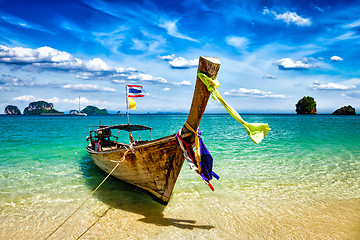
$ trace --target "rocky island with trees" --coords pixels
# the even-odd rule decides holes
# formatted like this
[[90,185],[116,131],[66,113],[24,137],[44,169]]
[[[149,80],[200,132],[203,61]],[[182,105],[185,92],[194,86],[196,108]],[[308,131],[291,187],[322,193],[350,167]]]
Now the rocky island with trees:
[[349,106],[345,106],[338,109],[331,114],[335,115],[355,115],[356,113],[355,108],[351,107],[353,106],[347,105]]
[[[45,101],[37,101],[35,102],[31,102],[28,107],[25,108],[23,112],[24,115],[64,115],[64,113],[54,109],[54,105]],[[317,114],[316,103],[314,98],[309,96],[305,96],[301,99],[300,99],[296,105],[296,114]],[[105,109],[101,109],[97,107],[89,105],[82,110],[80,112],[86,113],[88,115],[109,115],[108,111]],[[349,105],[340,108],[336,110],[331,114],[335,115],[355,115],[356,113],[355,108]],[[17,106],[11,105],[7,105],[4,111],[6,115],[21,115],[21,112]],[[79,113],[79,110],[70,110],[68,115],[75,115]],[[119,112],[116,114],[120,114],[120,110]]]
[[[45,101],[35,101],[37,102],[32,102],[24,109],[23,114],[26,115],[64,115],[64,113],[54,109],[54,105]],[[106,109],[100,109],[94,106],[87,106],[80,112],[84,112],[88,115],[105,115],[109,114]],[[4,111],[6,115],[21,115],[21,112],[17,106],[11,105],[7,105]],[[70,110],[70,115],[75,114],[79,112],[78,110]]]
[[301,100],[300,99],[296,105],[296,113],[299,114],[317,114],[316,105],[316,103],[313,97],[308,96],[306,97],[304,96]]

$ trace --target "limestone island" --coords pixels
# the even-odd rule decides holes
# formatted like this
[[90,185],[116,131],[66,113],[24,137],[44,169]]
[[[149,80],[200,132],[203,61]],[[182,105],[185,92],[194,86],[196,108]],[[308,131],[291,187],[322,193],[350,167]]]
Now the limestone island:
[[355,107],[354,109],[352,106],[348,105],[349,106],[345,106],[340,108],[336,110],[331,114],[335,115],[356,115]]
[[304,96],[301,100],[300,99],[296,105],[296,110],[297,114],[317,114],[316,105],[316,103],[313,97],[308,96],[306,97]]
[[36,102],[31,102],[28,107],[25,108],[23,112],[25,116],[26,115],[62,115],[65,113],[55,110],[53,104],[45,101],[38,101]]
[[6,115],[21,115],[21,111],[19,110],[17,106],[12,105],[8,105],[7,107],[6,105],[5,111],[4,111]]

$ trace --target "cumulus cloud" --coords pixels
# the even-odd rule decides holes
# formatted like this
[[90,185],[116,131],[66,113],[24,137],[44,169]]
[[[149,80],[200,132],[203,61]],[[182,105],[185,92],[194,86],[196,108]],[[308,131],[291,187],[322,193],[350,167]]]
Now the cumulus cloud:
[[96,85],[86,84],[67,84],[62,86],[63,88],[75,91],[79,91],[94,92],[117,92],[115,89],[106,87],[100,87]]
[[34,80],[35,79],[30,80],[26,79],[21,79],[15,76],[5,74],[1,74],[0,77],[0,84],[11,87],[16,87],[37,88],[46,88],[44,87],[53,88],[62,88],[74,91],[89,92],[117,92],[115,89],[106,87],[101,87],[96,85],[88,84],[72,84],[56,82],[43,83],[39,83]]
[[223,94],[230,96],[237,96],[246,97],[265,98],[276,98],[283,99],[286,97],[283,95],[277,95],[270,92],[267,92],[256,89],[251,89],[239,88],[238,90],[236,89],[232,89],[228,92],[226,92]]
[[135,80],[144,82],[159,83],[167,83],[167,80],[161,77],[155,77],[151,75],[147,74],[139,73],[138,74],[134,74],[127,76],[127,79],[130,80]]
[[226,39],[226,43],[231,46],[235,47],[239,52],[246,52],[246,49],[249,43],[249,41],[248,39],[244,37],[232,36],[228,36]]
[[191,84],[191,82],[186,80],[183,81],[179,83],[174,82],[176,83],[173,84],[177,85],[181,85],[190,86]]
[[320,90],[349,90],[354,89],[357,87],[354,85],[345,85],[334,83],[330,83],[324,84],[320,82],[316,81],[315,81],[312,86],[313,89]]
[[283,58],[273,63],[276,65],[277,65],[280,70],[305,70],[317,67],[317,66],[312,59],[303,58],[305,59],[295,61],[290,58]]
[[289,25],[290,23],[294,24],[298,26],[304,27],[311,26],[312,24],[312,22],[310,18],[305,18],[300,16],[295,12],[290,12],[288,11],[282,14],[279,14],[275,12],[277,11],[266,9],[268,8],[264,8],[263,13],[265,15],[269,15],[273,16],[275,20],[279,20],[284,22],[288,24]]
[[171,54],[173,55],[159,56],[157,57],[160,59],[166,61],[171,61],[175,59],[176,58],[175,54]]
[[18,101],[32,101],[36,100],[36,97],[32,95],[22,95],[24,96],[20,96],[13,98],[13,100]]
[[180,69],[187,69],[189,68],[198,66],[199,61],[198,59],[188,60],[184,58],[180,57],[178,57],[170,61],[169,62],[171,68]]
[[17,64],[26,65],[30,65],[35,67],[44,69],[65,70],[70,70],[82,72],[97,72],[95,71],[104,72],[124,72],[128,69],[112,67],[110,66],[100,58],[95,58],[91,60],[85,61],[79,59],[66,52],[57,50],[50,47],[41,47],[36,49],[17,47],[11,48],[1,45],[0,46],[0,63]]
[[48,47],[41,47],[36,49],[17,47],[11,48],[1,45],[0,46],[0,62],[7,63],[31,64],[32,63],[51,63],[68,62],[72,62],[76,59],[72,55],[66,52],[59,51],[55,49]]
[[[124,80],[135,81],[139,81],[151,83],[167,83],[166,79],[159,77],[155,77],[148,74],[140,73],[136,68],[130,67],[127,68],[115,67],[109,65],[103,60],[99,58],[95,58],[87,61],[79,59],[66,52],[61,51],[48,47],[43,47],[35,49],[18,47],[11,48],[1,45],[0,46],[0,63],[24,65],[29,65],[35,68],[59,71],[65,71],[77,73],[76,77],[83,80],[115,80],[120,81]],[[181,68],[181,64],[183,64],[182,68],[190,67],[193,64],[191,60],[187,61],[188,60],[178,61],[182,59],[173,59],[174,68]]]
[[343,59],[341,57],[337,56],[332,56],[331,59],[331,61],[338,62],[343,61]]
[[170,67],[174,69],[187,69],[193,67],[197,67],[199,62],[199,60],[198,59],[188,60],[182,57],[176,57],[175,53],[171,55],[162,56],[158,56],[159,59],[169,62]]
[[178,32],[177,25],[176,25],[178,20],[171,21],[169,20],[161,20],[161,21],[158,26],[165,29],[168,33],[169,35],[174,37],[188,40],[196,42],[198,42],[198,40],[191,38],[185,35]]

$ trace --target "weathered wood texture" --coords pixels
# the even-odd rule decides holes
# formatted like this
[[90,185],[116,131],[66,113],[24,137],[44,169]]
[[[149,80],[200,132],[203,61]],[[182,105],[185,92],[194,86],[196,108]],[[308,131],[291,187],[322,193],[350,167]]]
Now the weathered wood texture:
[[[210,92],[208,91],[206,86],[202,83],[201,79],[197,76],[196,80],[196,84],[195,88],[191,107],[189,113],[187,121],[190,126],[195,130],[198,128],[204,112],[206,108],[208,100],[210,96]],[[214,79],[217,77],[217,74],[220,67],[220,62],[218,58],[208,57],[204,57],[200,56],[199,61],[198,70],[203,73]],[[183,131],[185,133],[189,132],[184,126]]]
[[[129,152],[124,162],[119,165],[112,175],[124,181],[132,184],[144,189],[152,194],[159,199],[162,203],[167,204],[171,195],[184,161],[183,152],[176,139],[174,134],[170,136],[147,142],[142,142],[134,146],[134,153]],[[197,77],[193,100],[187,121],[196,130],[199,125],[207,104],[210,94],[206,87],[198,77]],[[105,171],[109,173],[123,156],[124,152],[127,151],[123,148],[101,151],[93,151],[89,143],[87,150],[95,164]],[[215,79],[220,66],[220,62],[217,58],[205,57],[200,57],[198,70]],[[190,133],[184,126],[182,134],[185,141],[190,142],[194,139],[194,134]]]
[[[125,161],[120,164],[118,168],[114,171],[112,175],[119,179],[137,186],[146,190],[153,194],[165,204],[168,202],[184,161],[182,151],[174,135],[163,138],[135,145],[134,149],[134,153],[130,152],[127,155]],[[87,150],[95,164],[103,170],[109,173],[123,156],[125,149],[111,150],[98,152],[92,150],[90,144],[88,145]]]

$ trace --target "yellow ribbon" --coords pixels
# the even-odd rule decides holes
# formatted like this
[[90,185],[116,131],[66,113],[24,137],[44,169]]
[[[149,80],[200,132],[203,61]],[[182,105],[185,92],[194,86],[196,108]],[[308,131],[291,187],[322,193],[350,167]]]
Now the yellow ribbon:
[[184,124],[186,128],[195,134],[195,149],[196,147],[195,155],[195,159],[199,174],[201,173],[201,169],[200,164],[201,160],[200,147],[200,143],[199,139],[198,132],[193,129],[188,123],[189,122],[185,122],[185,124]]
[[243,125],[247,132],[251,140],[256,144],[260,143],[266,135],[271,129],[269,128],[268,124],[256,123],[248,123],[241,118],[241,117],[234,108],[227,104],[220,94],[217,89],[220,85],[217,79],[213,79],[207,76],[206,74],[202,73],[198,70],[197,74],[198,76],[207,87],[208,91],[210,91],[213,99],[216,100],[221,103],[232,117]]

